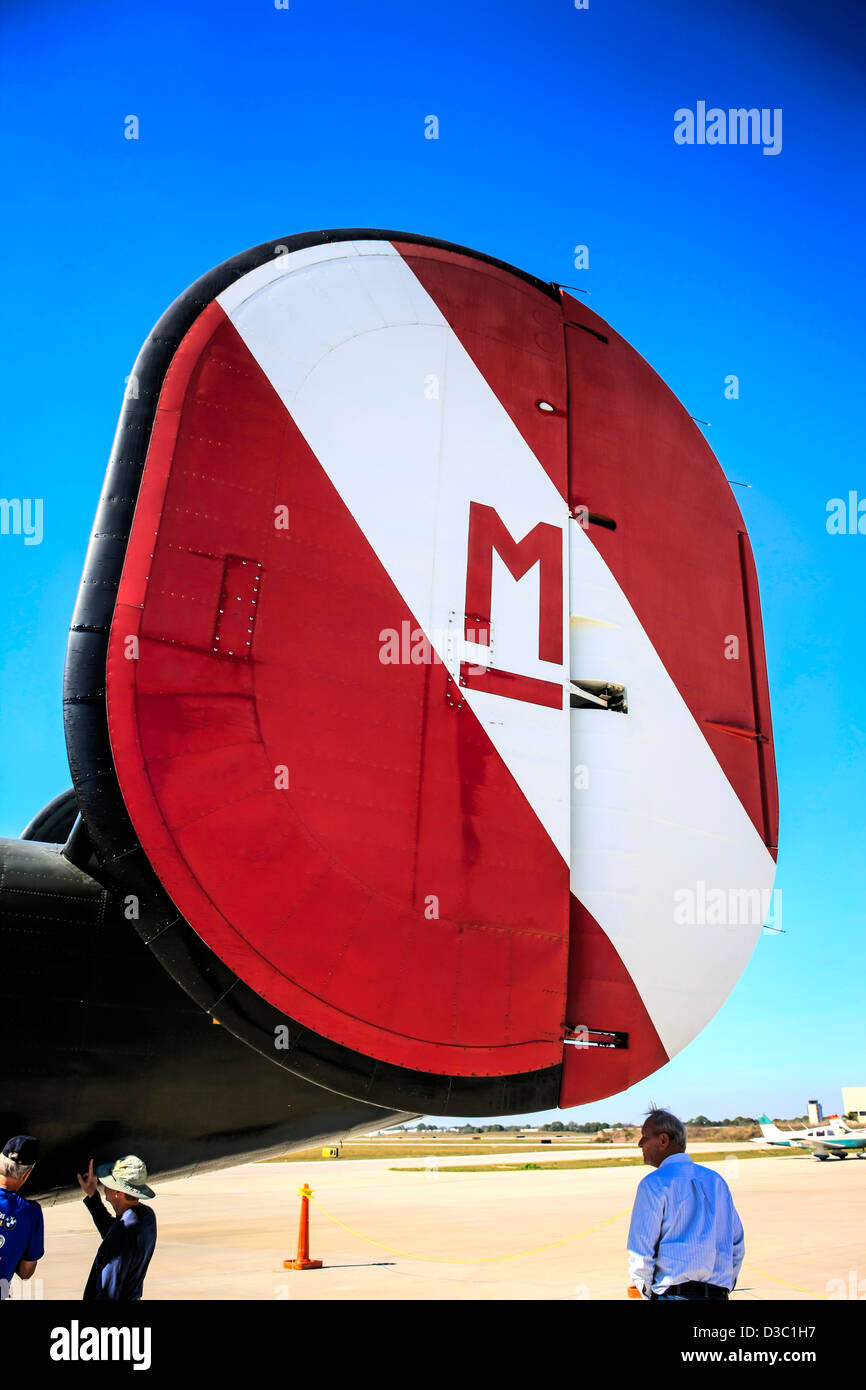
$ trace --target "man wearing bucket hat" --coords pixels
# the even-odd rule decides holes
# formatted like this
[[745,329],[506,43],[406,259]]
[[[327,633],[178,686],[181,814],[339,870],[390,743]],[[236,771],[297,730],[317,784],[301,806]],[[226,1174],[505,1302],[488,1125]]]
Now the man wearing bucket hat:
[[43,1216],[40,1204],[21,1197],[18,1192],[27,1180],[39,1155],[39,1142],[35,1137],[28,1135],[17,1135],[7,1141],[0,1156],[0,1299],[11,1298],[11,1279],[16,1273],[23,1281],[30,1278],[44,1252],[43,1235]]
[[[145,1275],[156,1245],[156,1219],[152,1209],[141,1204],[154,1198],[155,1193],[147,1184],[147,1169],[142,1160],[132,1154],[118,1159],[113,1163],[99,1165],[94,1173],[92,1158],[87,1173],[78,1175],[78,1182],[85,1195],[84,1202],[103,1239],[93,1263],[83,1295],[83,1301],[123,1300],[132,1301],[141,1299]],[[111,1216],[103,1204],[97,1188],[101,1181],[104,1195],[116,1215]]]

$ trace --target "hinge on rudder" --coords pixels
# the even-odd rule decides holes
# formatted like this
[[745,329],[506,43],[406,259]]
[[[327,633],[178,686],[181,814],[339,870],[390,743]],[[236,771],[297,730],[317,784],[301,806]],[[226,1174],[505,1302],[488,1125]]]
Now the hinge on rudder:
[[613,1048],[623,1050],[629,1047],[629,1034],[623,1031],[605,1030],[578,1025],[573,1028],[566,1026],[564,1032],[563,1042],[577,1047],[588,1048]]
[[625,685],[611,681],[591,680],[578,680],[572,679],[568,684],[571,708],[607,710],[624,713],[628,713],[628,693]]
[[715,729],[746,740],[761,743],[769,743],[769,737],[758,731],[731,725],[713,720],[706,719],[702,722]]

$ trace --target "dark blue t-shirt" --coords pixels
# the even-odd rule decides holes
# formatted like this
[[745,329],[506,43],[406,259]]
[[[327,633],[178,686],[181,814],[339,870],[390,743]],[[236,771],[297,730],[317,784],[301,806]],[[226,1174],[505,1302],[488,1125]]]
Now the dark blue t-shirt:
[[25,1260],[31,1261],[41,1259],[44,1253],[43,1214],[39,1203],[25,1199],[16,1192],[0,1187],[0,1298],[10,1297],[9,1285],[20,1261]]
[[125,1211],[121,1217],[112,1216],[97,1193],[84,1201],[103,1239],[93,1263],[83,1295],[83,1301],[124,1300],[141,1300],[145,1274],[156,1244],[156,1219],[153,1210],[142,1201]]

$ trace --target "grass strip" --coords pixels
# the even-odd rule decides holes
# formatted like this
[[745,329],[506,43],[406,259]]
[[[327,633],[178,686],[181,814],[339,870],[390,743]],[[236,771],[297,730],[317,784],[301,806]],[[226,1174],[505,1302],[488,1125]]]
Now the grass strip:
[[[643,1156],[554,1161],[539,1163],[534,1162],[467,1165],[456,1165],[450,1166],[437,1163],[435,1168],[440,1172],[467,1173],[501,1171],[544,1171],[568,1169],[610,1168],[632,1166],[643,1166]],[[757,1148],[743,1151],[713,1151],[697,1155],[696,1161],[703,1163],[721,1162],[733,1158],[745,1160],[753,1158],[806,1156],[805,1152],[792,1149],[765,1149]],[[429,1171],[430,1165],[423,1167],[391,1167],[388,1171],[417,1173]]]

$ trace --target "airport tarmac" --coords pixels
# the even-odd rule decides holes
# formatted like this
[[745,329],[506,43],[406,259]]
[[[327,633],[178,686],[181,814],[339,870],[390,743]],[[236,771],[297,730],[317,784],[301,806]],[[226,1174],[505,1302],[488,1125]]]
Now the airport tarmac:
[[[147,1300],[449,1299],[469,1300],[624,1299],[627,1285],[625,1246],[629,1211],[643,1167],[446,1173],[432,1163],[419,1172],[391,1171],[423,1164],[423,1159],[378,1159],[249,1164],[161,1184],[156,1181],[159,1240],[144,1290]],[[866,1218],[866,1161],[819,1162],[809,1155],[738,1160],[733,1144],[730,1155],[716,1164],[730,1185],[746,1231],[746,1259],[735,1298],[742,1301],[822,1299],[855,1288],[864,1265]],[[35,1294],[47,1300],[79,1299],[99,1236],[79,1201],[45,1209],[46,1255],[38,1267]],[[312,1186],[310,1255],[325,1262],[321,1271],[284,1271],[282,1261],[296,1252],[299,1204],[298,1189],[305,1180]],[[517,1153],[518,1160],[539,1163],[557,1156],[535,1148]]]

